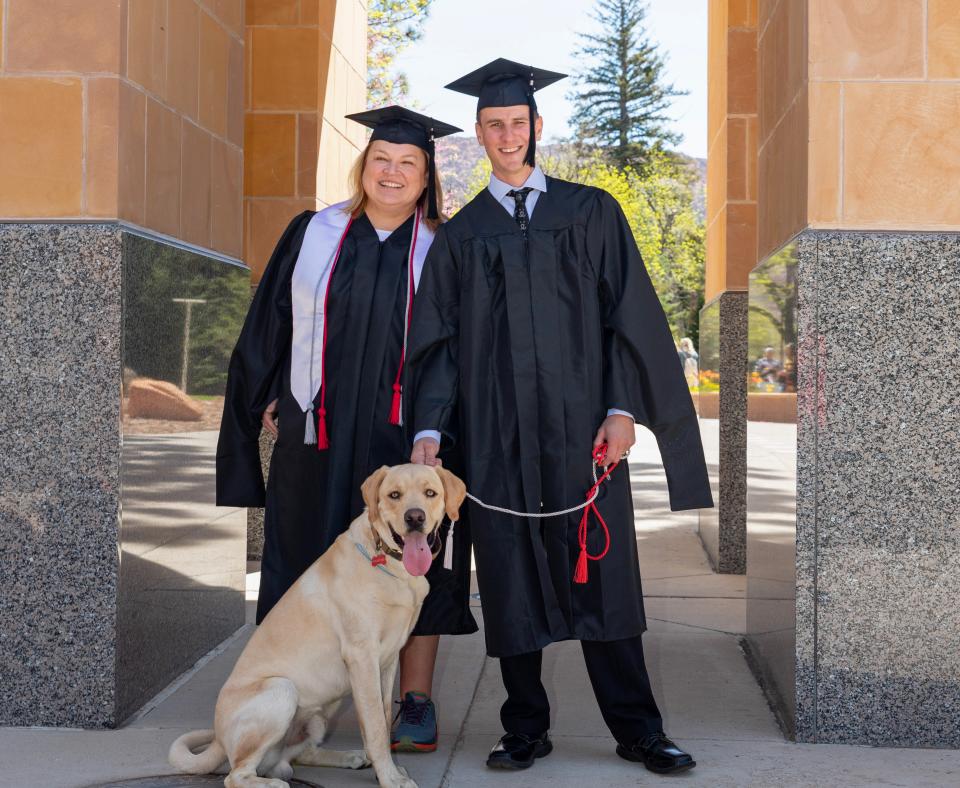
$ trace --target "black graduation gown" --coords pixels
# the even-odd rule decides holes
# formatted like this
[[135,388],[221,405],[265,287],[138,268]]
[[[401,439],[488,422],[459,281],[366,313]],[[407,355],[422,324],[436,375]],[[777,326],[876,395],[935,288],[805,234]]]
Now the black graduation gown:
[[[281,237],[262,278],[230,362],[224,411],[217,452],[217,505],[265,506],[264,545],[257,616],[258,624],[301,573],[320,556],[363,510],[361,483],[378,467],[409,462],[409,448],[401,428],[389,423],[393,384],[403,342],[408,256],[413,216],[381,243],[365,214],[356,220],[348,233],[331,282],[326,320],[328,336],[325,366],[327,424],[331,447],[323,451],[303,442],[306,417],[290,391],[292,325],[291,280],[306,228],[314,212],[305,212],[294,219]],[[413,634],[459,634],[477,631],[469,606],[469,529],[464,521],[457,526],[453,571],[443,569],[440,556],[427,574],[431,588]],[[279,436],[272,453],[267,486],[264,492],[258,445],[262,413],[273,398],[279,398]]]
[[[425,263],[408,343],[406,422],[412,430],[439,429],[447,442],[458,442],[465,458],[468,489],[486,502],[525,512],[560,510],[582,502],[591,483],[591,445],[609,407],[627,411],[656,434],[668,482],[672,510],[713,506],[696,416],[665,316],[618,202],[602,190],[549,178],[547,191],[538,198],[525,241],[513,217],[485,189],[439,231]],[[531,652],[561,639],[613,640],[640,635],[645,623],[628,467],[622,461],[598,496],[597,505],[610,529],[611,549],[604,559],[590,562],[588,584],[572,583],[578,548],[579,513],[543,521],[493,513],[471,503],[469,508],[488,652],[493,657]],[[603,548],[601,529],[591,516],[587,547],[594,556]]]

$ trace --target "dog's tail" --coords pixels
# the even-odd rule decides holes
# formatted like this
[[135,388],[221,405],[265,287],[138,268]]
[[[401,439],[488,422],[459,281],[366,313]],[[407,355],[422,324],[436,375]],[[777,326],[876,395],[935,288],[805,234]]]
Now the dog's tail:
[[[168,756],[169,763],[175,768],[190,774],[206,774],[212,772],[223,763],[226,758],[226,753],[222,745],[217,741],[213,730],[197,730],[185,734],[176,739],[171,745]],[[194,753],[193,749],[202,745],[209,745],[205,750],[199,753]]]

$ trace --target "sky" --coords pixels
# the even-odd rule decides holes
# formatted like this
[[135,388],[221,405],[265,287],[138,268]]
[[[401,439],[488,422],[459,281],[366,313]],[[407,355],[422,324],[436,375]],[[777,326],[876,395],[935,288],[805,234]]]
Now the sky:
[[[578,45],[577,32],[597,28],[590,16],[593,0],[433,0],[422,39],[398,56],[395,67],[408,75],[411,97],[426,114],[471,131],[476,99],[444,89],[443,85],[499,57],[571,74],[577,67],[573,54]],[[675,98],[671,109],[672,127],[685,137],[677,148],[688,155],[706,158],[707,52],[707,0],[648,0],[647,33],[666,57],[666,81],[690,95]],[[565,96],[574,87],[567,79],[537,93],[538,108],[545,121],[544,137],[547,142],[570,135],[571,102]]]

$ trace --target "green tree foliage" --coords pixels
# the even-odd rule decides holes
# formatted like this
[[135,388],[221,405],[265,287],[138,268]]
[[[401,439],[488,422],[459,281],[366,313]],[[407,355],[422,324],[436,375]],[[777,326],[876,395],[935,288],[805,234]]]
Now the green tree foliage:
[[393,62],[399,53],[422,37],[424,25],[432,0],[368,0],[367,71],[368,88],[367,102],[369,107],[377,107],[390,104],[404,103],[408,97],[409,86],[405,73],[393,71]]
[[599,24],[601,32],[580,34],[582,44],[576,58],[585,65],[573,76],[578,89],[569,96],[574,105],[573,123],[578,141],[589,147],[602,148],[613,163],[622,168],[629,166],[638,169],[645,165],[653,152],[680,141],[682,136],[667,129],[670,98],[686,94],[663,82],[664,59],[647,35],[643,23],[647,10],[644,0],[597,0],[592,16]]
[[487,157],[484,156],[477,161],[469,175],[465,191],[466,197],[465,204],[474,198],[483,189],[487,187],[492,171],[491,163]]

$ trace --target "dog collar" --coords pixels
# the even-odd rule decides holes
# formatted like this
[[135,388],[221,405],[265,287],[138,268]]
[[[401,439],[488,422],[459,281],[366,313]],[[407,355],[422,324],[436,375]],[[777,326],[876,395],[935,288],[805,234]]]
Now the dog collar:
[[[377,532],[371,529],[373,534],[375,548],[378,553],[385,554],[398,560],[402,560],[403,555],[400,550],[389,546],[382,540]],[[377,556],[376,556],[371,560],[375,560]]]
[[388,569],[385,566],[386,560],[384,555],[378,554],[371,557],[364,546],[360,542],[355,542],[355,545],[363,557],[375,568],[397,579],[400,579]]

